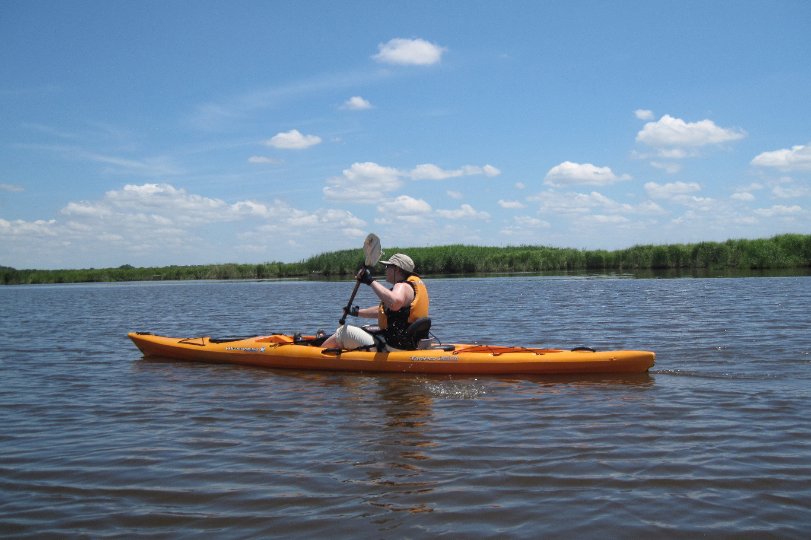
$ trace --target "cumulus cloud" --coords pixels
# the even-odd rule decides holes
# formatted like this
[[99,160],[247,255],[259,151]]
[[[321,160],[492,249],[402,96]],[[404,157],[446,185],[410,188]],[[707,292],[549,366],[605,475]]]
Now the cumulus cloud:
[[638,109],[634,111],[634,113],[637,119],[644,120],[652,120],[654,117],[653,111],[645,109]]
[[693,182],[677,182],[662,184],[658,184],[654,182],[649,182],[644,185],[645,192],[653,199],[665,200],[698,210],[705,211],[709,211],[718,208],[717,201],[711,198],[691,195],[701,190],[700,184]]
[[760,167],[776,168],[782,171],[806,171],[811,170],[811,145],[797,145],[789,149],[783,149],[761,153],[752,160],[750,164]]
[[483,174],[486,176],[492,177],[497,176],[501,174],[501,171],[495,167],[494,167],[490,165],[485,165],[481,170],[481,174]]
[[387,42],[378,46],[379,52],[372,57],[377,61],[385,64],[407,65],[432,65],[440,62],[442,55],[447,49],[440,46],[422,39],[412,39],[394,38]]
[[304,135],[296,129],[285,132],[281,132],[275,135],[264,143],[270,146],[279,149],[305,149],[321,143],[321,138],[315,135]]
[[367,100],[360,96],[353,96],[344,103],[341,108],[347,110],[366,110],[372,108],[372,104]]
[[94,203],[96,206],[112,208],[118,215],[125,214],[131,214],[135,208],[140,212],[164,216],[176,224],[186,226],[215,221],[224,221],[233,218],[228,210],[228,204],[222,200],[189,193],[184,189],[167,184],[158,184],[150,183],[141,185],[125,185],[122,190],[108,191],[102,200]]
[[588,217],[589,220],[597,223],[604,224],[620,224],[629,223],[631,220],[624,216],[620,215],[608,215],[596,214]]
[[539,211],[543,214],[559,215],[560,214],[581,216],[601,214],[646,215],[655,215],[664,213],[663,209],[653,201],[648,201],[635,205],[619,202],[595,191],[588,193],[559,192],[552,190],[548,190],[529,199],[540,203]]
[[784,199],[798,198],[811,195],[811,187],[802,186],[802,185],[783,184],[774,186],[771,191],[773,196],[777,198]]
[[265,156],[252,156],[248,158],[248,162],[254,164],[278,164],[282,162],[277,159]]
[[663,184],[659,184],[654,182],[648,182],[643,186],[649,197],[656,199],[671,199],[675,197],[692,193],[702,190],[700,184],[693,182],[688,183],[682,182],[676,182]]
[[30,238],[33,239],[44,237],[53,237],[58,235],[56,220],[37,220],[33,221],[17,220],[10,221],[0,218],[0,232],[2,232],[1,238],[8,240],[14,237]]
[[232,202],[188,192],[168,184],[142,184],[109,191],[97,200],[70,202],[61,210],[57,219],[29,221],[8,221],[0,219],[0,252],[12,254],[18,260],[47,261],[67,261],[82,260],[91,254],[102,264],[114,265],[116,260],[161,257],[169,264],[182,253],[186,260],[193,260],[207,244],[197,235],[206,227],[215,223],[226,236],[230,230],[234,234],[219,247],[224,254],[240,249],[237,240],[244,240],[249,249],[275,250],[281,241],[306,236],[314,238],[342,236],[355,237],[364,235],[366,222],[346,210],[332,209],[302,210],[276,199],[270,201],[242,200]]
[[479,166],[466,165],[458,169],[446,170],[434,164],[421,164],[409,171],[383,166],[373,162],[355,163],[349,168],[343,171],[341,176],[329,178],[323,190],[324,195],[327,199],[352,201],[362,203],[374,203],[383,199],[386,193],[399,189],[405,179],[416,180],[443,180],[451,178],[474,175],[496,176],[501,172],[491,165]]
[[342,170],[342,175],[328,179],[327,184],[323,189],[323,193],[326,198],[332,200],[345,200],[363,203],[373,203],[382,199],[385,194],[399,188],[402,184],[404,173],[394,168],[382,166],[373,162],[366,162],[362,163],[354,163],[350,168]]
[[429,213],[432,210],[431,205],[422,199],[418,199],[405,195],[400,195],[394,199],[382,202],[378,205],[378,211],[383,214],[400,215],[420,215]]
[[461,219],[472,219],[485,221],[490,219],[489,213],[482,211],[476,211],[470,204],[462,204],[459,209],[451,210],[437,210],[436,214],[441,217],[454,220]]
[[636,136],[636,140],[648,146],[676,152],[669,155],[663,153],[662,157],[683,157],[685,148],[692,148],[710,145],[715,145],[738,140],[746,136],[744,130],[718,127],[713,121],[707,119],[696,122],[687,122],[682,119],[664,115],[658,121],[646,123]]
[[747,202],[755,200],[755,196],[752,193],[744,191],[739,191],[741,192],[736,192],[731,195],[731,199],[740,201]]
[[630,175],[624,175],[618,176],[608,167],[599,167],[589,163],[582,164],[566,161],[551,168],[546,175],[544,183],[554,187],[561,187],[567,185],[575,185],[579,184],[588,185],[599,185],[603,186],[630,179]]
[[784,217],[796,215],[802,211],[801,207],[797,205],[788,206],[782,205],[775,205],[769,208],[762,208],[754,211],[757,215],[768,218],[777,217]]
[[87,201],[81,201],[79,202],[69,202],[67,206],[60,211],[61,214],[68,216],[91,217],[102,218],[112,215],[112,210],[108,205],[104,205]]
[[503,227],[500,231],[501,235],[512,236],[516,236],[524,234],[528,232],[534,232],[540,229],[546,229],[551,227],[550,223],[541,219],[529,216],[516,216],[510,224]]
[[[681,170],[681,165],[677,163],[673,162],[650,161],[650,165],[656,168],[663,170],[669,174],[675,174]],[[669,157],[664,155],[661,157]],[[684,155],[680,156],[684,158]]]
[[542,227],[547,228],[552,225],[547,221],[529,216],[518,216],[514,218],[514,222],[519,225],[523,227]]
[[503,200],[499,200],[498,203],[501,208],[508,209],[519,209],[524,208],[527,206],[519,201]]
[[455,178],[464,176],[481,175],[492,177],[500,175],[501,171],[490,165],[484,165],[483,167],[468,165],[452,170],[445,170],[434,164],[419,164],[410,173],[411,178],[417,180],[442,180],[450,178]]

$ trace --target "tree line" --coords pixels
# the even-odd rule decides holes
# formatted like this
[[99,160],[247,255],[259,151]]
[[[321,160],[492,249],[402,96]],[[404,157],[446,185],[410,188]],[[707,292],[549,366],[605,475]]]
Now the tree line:
[[[500,247],[461,245],[402,248],[386,248],[386,253],[404,252],[413,258],[418,272],[422,275],[455,274],[593,271],[630,273],[642,271],[760,270],[767,269],[811,268],[811,235],[784,234],[765,239],[745,239],[687,244],[653,245],[639,245],[619,250],[584,250],[527,245]],[[21,270],[0,266],[0,284],[40,284],[163,280],[199,280],[270,279],[348,276],[354,274],[362,263],[363,257],[360,248],[320,254],[303,261],[291,263],[273,262],[254,264],[222,264],[157,267],[136,267],[125,265],[116,268],[61,270]]]

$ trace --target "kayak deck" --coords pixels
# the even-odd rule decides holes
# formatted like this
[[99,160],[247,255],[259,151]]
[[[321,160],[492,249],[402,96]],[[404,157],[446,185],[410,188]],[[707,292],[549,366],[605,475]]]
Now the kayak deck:
[[286,369],[441,374],[579,374],[602,373],[644,373],[654,365],[655,353],[648,351],[621,350],[596,352],[590,349],[565,350],[474,344],[455,344],[405,351],[378,352],[374,351],[326,349],[308,342],[313,340],[312,335],[300,339],[281,334],[228,339],[214,339],[208,336],[186,338],[161,336],[148,333],[130,332],[128,336],[146,357],[159,357],[179,360],[237,364]]

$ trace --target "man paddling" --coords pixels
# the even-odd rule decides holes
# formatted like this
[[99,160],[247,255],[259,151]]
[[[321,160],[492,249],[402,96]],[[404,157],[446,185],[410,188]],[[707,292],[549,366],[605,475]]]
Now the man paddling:
[[[413,347],[411,338],[407,335],[406,330],[411,323],[420,318],[429,316],[429,296],[423,281],[414,271],[415,266],[413,260],[405,254],[397,253],[389,259],[381,262],[385,267],[386,281],[393,284],[391,290],[375,280],[369,269],[364,267],[355,278],[359,281],[369,286],[381,301],[380,305],[361,309],[354,305],[349,314],[358,317],[377,319],[381,331],[380,335],[385,341],[387,350],[407,349]],[[344,324],[321,345],[325,348],[355,349],[375,346],[375,340],[372,334],[357,326]]]

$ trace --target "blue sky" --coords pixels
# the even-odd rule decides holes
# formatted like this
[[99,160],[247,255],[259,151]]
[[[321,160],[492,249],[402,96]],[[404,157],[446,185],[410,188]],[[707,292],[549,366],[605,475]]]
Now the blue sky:
[[766,237],[783,232],[811,232],[811,1],[447,1],[379,2],[3,1],[0,10],[0,264],[20,268],[64,268],[301,260],[317,253],[360,246],[367,232],[377,232],[385,246],[532,244],[580,248],[622,248],[634,245]]

